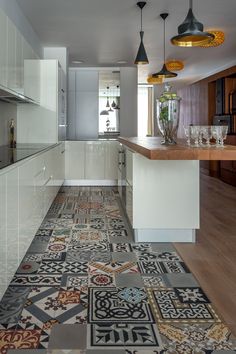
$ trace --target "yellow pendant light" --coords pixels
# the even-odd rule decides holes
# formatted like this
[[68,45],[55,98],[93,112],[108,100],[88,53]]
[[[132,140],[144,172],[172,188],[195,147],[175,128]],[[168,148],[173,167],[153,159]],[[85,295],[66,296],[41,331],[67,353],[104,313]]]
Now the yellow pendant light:
[[163,78],[158,78],[158,77],[156,78],[152,77],[152,75],[150,75],[149,77],[148,75],[147,81],[148,83],[153,85],[162,84],[163,82]]
[[184,63],[182,61],[173,59],[171,59],[166,62],[166,66],[169,71],[180,71],[184,69]]
[[202,48],[215,47],[219,46],[224,43],[225,39],[225,35],[224,32],[220,31],[216,31],[218,30],[214,31],[207,31],[210,33],[214,35],[215,36],[214,40],[207,44],[203,45],[201,45]]

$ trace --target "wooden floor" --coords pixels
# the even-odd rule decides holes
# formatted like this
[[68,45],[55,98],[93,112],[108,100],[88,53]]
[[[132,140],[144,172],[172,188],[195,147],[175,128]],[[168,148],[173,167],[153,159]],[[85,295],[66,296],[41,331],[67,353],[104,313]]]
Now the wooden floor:
[[197,244],[184,244],[176,243],[175,245],[178,251],[187,264],[218,311],[218,312],[236,336],[236,188],[226,184],[217,179],[202,174],[201,181],[201,228],[197,234]]

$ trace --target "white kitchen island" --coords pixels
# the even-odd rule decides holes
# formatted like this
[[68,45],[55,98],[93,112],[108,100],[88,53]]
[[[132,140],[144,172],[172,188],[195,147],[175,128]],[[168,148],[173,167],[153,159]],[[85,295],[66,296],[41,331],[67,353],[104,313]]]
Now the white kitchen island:
[[200,206],[199,187],[200,181],[199,164],[199,160],[232,160],[236,159],[236,147],[232,146],[226,146],[220,149],[213,147],[207,148],[203,147],[199,148],[192,148],[187,146],[180,140],[176,146],[161,146],[159,138],[118,138],[121,145],[120,156],[120,165],[122,165],[123,173],[120,173],[119,184],[119,191],[128,216],[134,231],[136,242],[195,242],[195,232],[200,226]]

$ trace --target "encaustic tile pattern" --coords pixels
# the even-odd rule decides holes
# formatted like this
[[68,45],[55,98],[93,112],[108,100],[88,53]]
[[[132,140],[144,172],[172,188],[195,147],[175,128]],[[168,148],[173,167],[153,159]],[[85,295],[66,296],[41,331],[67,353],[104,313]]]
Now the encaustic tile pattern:
[[70,354],[155,354],[185,354],[236,353],[236,341],[187,267],[171,244],[134,243],[128,224],[119,206],[118,195],[114,188],[102,187],[62,187],[27,252],[0,304],[0,353],[45,354],[63,353]]

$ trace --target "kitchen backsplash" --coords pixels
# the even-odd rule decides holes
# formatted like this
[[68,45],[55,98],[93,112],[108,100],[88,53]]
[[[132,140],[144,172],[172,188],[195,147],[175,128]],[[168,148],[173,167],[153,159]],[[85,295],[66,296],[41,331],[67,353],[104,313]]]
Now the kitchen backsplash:
[[13,119],[14,119],[15,123],[15,129],[17,125],[16,119],[17,117],[17,107],[16,105],[3,102],[0,102],[0,146],[9,144],[8,143],[9,137],[9,128],[10,120]]

